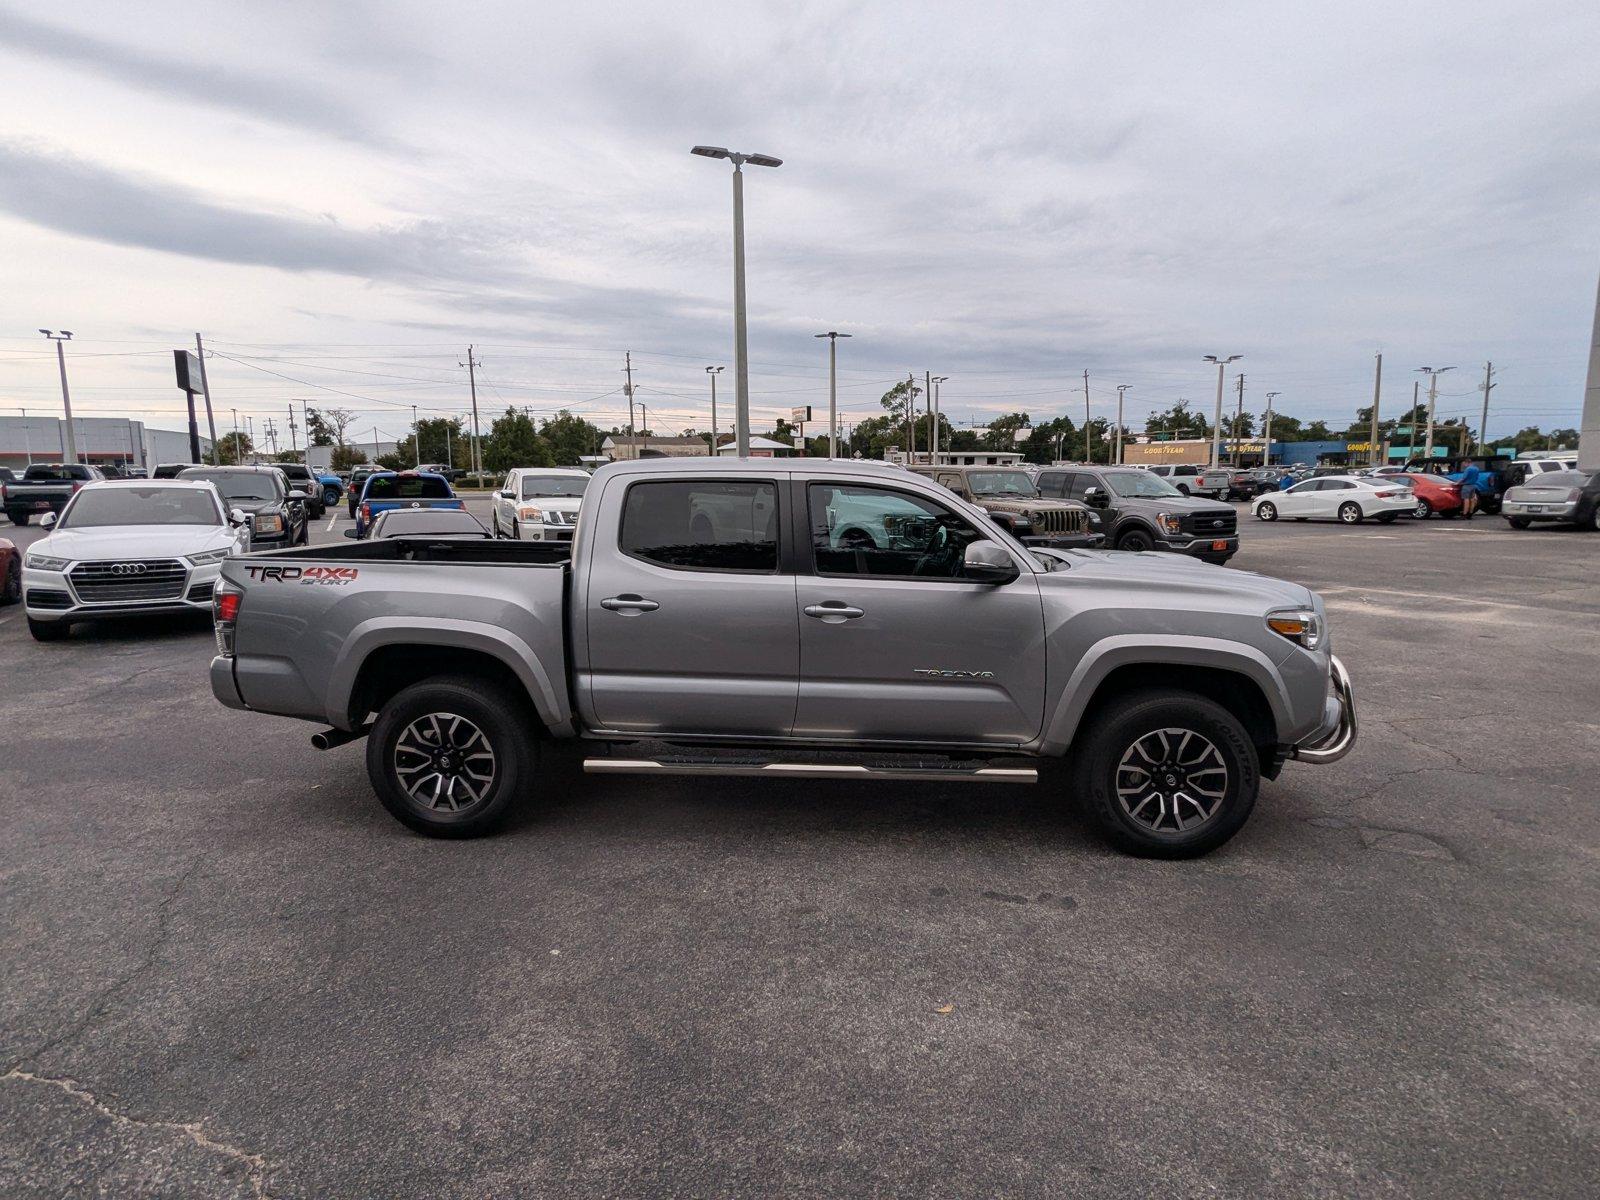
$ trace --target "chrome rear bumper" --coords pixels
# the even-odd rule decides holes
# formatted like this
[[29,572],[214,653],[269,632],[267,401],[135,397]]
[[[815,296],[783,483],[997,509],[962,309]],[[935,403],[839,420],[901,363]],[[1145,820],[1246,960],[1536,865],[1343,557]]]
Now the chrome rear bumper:
[[1320,739],[1291,748],[1290,755],[1294,760],[1316,764],[1326,764],[1338,761],[1347,755],[1357,741],[1358,725],[1353,684],[1341,662],[1336,656],[1331,658],[1330,679],[1338,706],[1338,720],[1332,732]]

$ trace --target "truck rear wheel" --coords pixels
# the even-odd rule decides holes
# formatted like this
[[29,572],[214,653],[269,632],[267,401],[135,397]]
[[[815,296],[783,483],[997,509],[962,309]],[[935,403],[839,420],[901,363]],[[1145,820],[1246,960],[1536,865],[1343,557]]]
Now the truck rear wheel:
[[1252,811],[1259,786],[1259,766],[1255,747],[1240,722],[1222,706],[1197,694],[1143,692],[1113,702],[1079,735],[1074,764],[1075,789],[1109,843],[1122,851],[1144,857],[1177,859],[1201,856],[1226,842],[1242,827]]
[[525,715],[526,705],[499,686],[477,678],[441,677],[422,681],[401,691],[384,707],[369,736],[366,756],[370,782],[389,814],[413,830],[433,837],[466,838],[493,832],[531,782],[536,759],[535,735]]

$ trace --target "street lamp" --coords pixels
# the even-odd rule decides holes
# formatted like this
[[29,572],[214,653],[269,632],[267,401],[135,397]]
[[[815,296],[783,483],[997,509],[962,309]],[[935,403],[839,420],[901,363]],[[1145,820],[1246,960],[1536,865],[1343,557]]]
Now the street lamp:
[[78,462],[76,442],[73,426],[64,354],[64,342],[73,338],[72,331],[61,330],[58,334],[46,328],[38,331],[56,344],[66,428],[66,461],[74,464]]
[[782,160],[767,155],[732,152],[723,147],[695,146],[690,152],[695,155],[732,161],[733,165],[733,218],[735,293],[734,300],[735,314],[736,454],[742,458],[749,454],[749,412],[743,206],[743,181],[742,166],[746,163],[758,166],[775,168],[781,165]]
[[1266,409],[1264,419],[1264,438],[1263,467],[1270,467],[1271,429],[1275,399],[1282,392],[1270,391],[1266,393]]
[[1117,419],[1117,427],[1115,435],[1115,462],[1120,466],[1123,458],[1124,395],[1127,390],[1131,390],[1132,385],[1117,385],[1118,398]]
[[939,401],[940,385],[950,377],[938,376],[931,379],[932,394],[932,431],[930,445],[930,464],[936,464],[938,448],[940,413],[940,405]]
[[1212,441],[1211,466],[1215,468],[1221,464],[1221,427],[1225,368],[1229,364],[1242,358],[1242,355],[1232,355],[1224,358],[1214,355],[1205,355],[1202,360],[1217,364],[1218,370],[1215,416]]
[[726,368],[722,366],[705,366],[705,370],[710,378],[711,386],[711,453],[713,457],[717,457],[719,452],[718,445],[719,435],[718,426],[716,393],[716,386],[717,376]]
[[854,335],[834,331],[814,335],[815,338],[826,338],[830,341],[829,356],[829,460],[837,457],[837,435],[838,429],[837,412],[836,359],[836,343],[839,338],[849,338]]
[[[1455,368],[1451,366],[1437,368],[1425,366],[1416,368],[1416,372],[1429,374],[1430,381],[1425,448],[1425,459],[1431,463],[1433,455],[1435,408],[1437,392],[1437,378],[1441,374]],[[1414,411],[1413,413],[1413,442],[1414,446]]]

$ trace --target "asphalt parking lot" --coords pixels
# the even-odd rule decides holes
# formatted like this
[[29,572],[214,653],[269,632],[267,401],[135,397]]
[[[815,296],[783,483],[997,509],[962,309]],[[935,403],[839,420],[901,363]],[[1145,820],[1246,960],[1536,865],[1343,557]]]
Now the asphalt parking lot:
[[210,628],[180,622],[84,628],[63,644],[34,644],[17,609],[0,610],[0,795],[3,799],[0,1195],[189,1197],[1353,1195],[1592,1195],[1600,1168],[1599,818],[1595,802],[1600,746],[1600,535],[1510,529],[1499,519],[1355,526],[1252,522],[1241,506],[1244,548],[1231,565],[1320,589],[1360,698],[1362,742],[1340,765],[1286,767],[1239,838],[1197,863],[1137,862],[1102,849],[1054,781],[1017,789],[578,777],[568,756],[549,756],[549,789],[499,838],[457,845],[410,836],[371,797],[359,744],[318,753],[304,724],[223,709],[207,690]]

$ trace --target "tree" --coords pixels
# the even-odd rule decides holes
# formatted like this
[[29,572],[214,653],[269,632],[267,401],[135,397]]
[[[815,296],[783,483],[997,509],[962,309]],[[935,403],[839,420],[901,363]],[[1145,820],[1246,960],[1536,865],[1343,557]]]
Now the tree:
[[1210,437],[1212,427],[1203,414],[1190,410],[1188,401],[1180,397],[1171,408],[1163,412],[1151,412],[1146,423],[1146,434],[1167,434],[1178,439]]
[[[461,418],[422,418],[415,425],[414,442],[409,438],[406,443],[420,448],[420,460],[426,464],[467,464],[470,460],[470,443],[465,436]],[[417,461],[415,449],[411,449],[412,461]]]
[[582,456],[598,455],[602,435],[596,426],[566,410],[562,410],[542,423],[540,434],[555,465],[577,466]]
[[333,471],[347,471],[356,466],[367,462],[367,456],[359,447],[341,445],[335,447],[330,457],[330,465]]
[[891,424],[899,427],[902,433],[901,446],[905,444],[904,433],[909,419],[916,411],[917,399],[923,392],[910,380],[897,384],[880,398],[880,402]]
[[1018,432],[1028,427],[1030,423],[1028,413],[1014,412],[994,419],[988,424],[983,440],[986,448],[1009,451],[1016,449]]
[[553,465],[547,444],[541,439],[531,418],[523,411],[508,407],[504,414],[494,421],[486,437],[482,438],[481,451],[485,470],[502,472],[521,467],[540,467]]
[[224,465],[238,465],[254,454],[253,441],[246,432],[231,432],[218,439],[219,461]]
[[[324,410],[313,410],[314,415],[321,420],[331,436],[332,444],[339,446],[345,446],[345,432],[355,420],[355,413],[350,410],[341,408],[331,408]],[[314,437],[317,420],[312,420]],[[314,442],[314,444],[331,444],[327,442]]]
[[335,444],[335,437],[333,429],[320,410],[308,407],[306,411],[308,426],[308,435],[311,446],[331,446]]
[[1303,440],[1314,441],[1322,441],[1335,440],[1333,434],[1324,421],[1316,420],[1305,427]]

